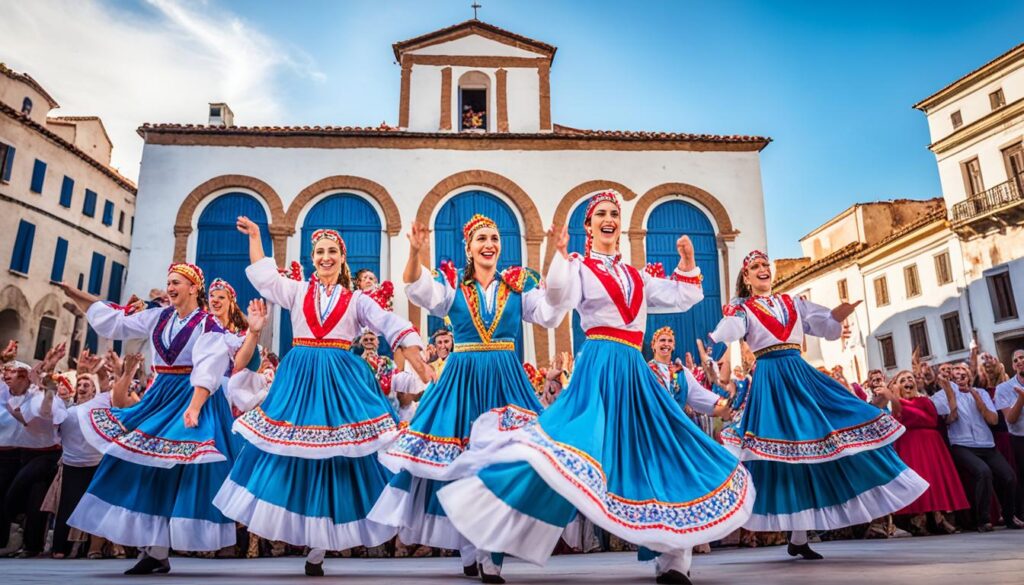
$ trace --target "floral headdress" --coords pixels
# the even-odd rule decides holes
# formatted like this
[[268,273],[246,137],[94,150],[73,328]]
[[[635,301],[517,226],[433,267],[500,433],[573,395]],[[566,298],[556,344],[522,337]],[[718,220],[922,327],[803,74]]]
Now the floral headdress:
[[468,246],[475,231],[482,228],[490,228],[498,230],[496,223],[490,218],[481,214],[474,214],[468,222],[464,225],[463,230],[464,241],[468,248]]
[[[621,212],[621,205],[619,201],[619,194],[613,190],[606,190],[598,193],[592,196],[588,203],[585,214],[585,221],[589,221],[594,211],[599,204],[603,202],[612,202]],[[589,256],[591,251],[593,238],[592,231],[586,234],[585,251],[585,256]]]
[[333,241],[338,244],[341,250],[342,254],[347,254],[345,242],[338,231],[330,229],[319,229],[314,232],[311,237],[311,242],[314,247],[322,239],[328,239]]
[[747,255],[743,260],[742,265],[742,270],[746,270],[750,263],[757,259],[762,259],[767,262],[770,261],[768,256],[765,252],[758,250],[754,250]]
[[671,327],[667,326],[663,326],[654,332],[651,339],[652,350],[655,342],[660,336],[665,335],[671,336],[675,340],[675,334]]
[[175,273],[182,275],[193,284],[200,287],[204,287],[204,275],[202,270],[196,265],[189,263],[172,263],[168,270],[168,274]]
[[225,291],[233,302],[237,299],[237,295],[235,289],[226,281],[220,278],[215,278],[211,283],[209,287],[209,292],[211,293],[215,291]]

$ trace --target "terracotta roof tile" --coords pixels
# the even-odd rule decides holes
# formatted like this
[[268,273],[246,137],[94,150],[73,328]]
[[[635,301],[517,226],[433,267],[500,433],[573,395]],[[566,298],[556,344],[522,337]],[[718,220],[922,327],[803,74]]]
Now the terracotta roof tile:
[[0,73],[12,79],[26,83],[41,94],[48,102],[52,110],[60,107],[54,98],[33,78],[29,74],[16,72],[5,65],[4,63],[0,62]]
[[656,131],[604,130],[581,129],[555,124],[554,129],[555,134],[612,139],[618,138],[627,139],[714,142],[764,142],[765,146],[773,140],[769,137],[742,135],[724,135],[681,133]]

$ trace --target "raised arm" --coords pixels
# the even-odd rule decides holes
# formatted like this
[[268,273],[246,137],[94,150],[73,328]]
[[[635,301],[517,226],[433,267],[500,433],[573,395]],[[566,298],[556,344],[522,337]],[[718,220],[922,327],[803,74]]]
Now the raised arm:
[[704,299],[701,270],[695,265],[693,246],[688,236],[683,235],[676,241],[680,259],[674,271],[665,278],[654,277],[644,271],[642,275],[645,283],[645,293],[649,313],[669,313],[686,311]]
[[268,313],[265,301],[261,299],[255,299],[249,302],[247,313],[247,320],[249,327],[242,343],[234,356],[234,365],[232,373],[236,373],[250,366],[254,356],[258,355],[258,343],[260,335],[266,323]]
[[87,321],[100,336],[110,339],[121,340],[145,338],[149,336],[159,317],[161,309],[151,309],[127,315],[126,311],[115,308],[101,301],[96,297],[62,282],[61,287],[67,296],[73,300],[86,314]]
[[797,297],[794,302],[802,321],[804,333],[820,337],[829,340],[838,340],[842,334],[842,323],[849,316],[860,301],[854,304],[844,303],[835,309],[831,309]]
[[413,221],[410,232],[407,235],[410,245],[410,250],[405,269],[403,273],[403,281],[407,284],[416,283],[420,278],[423,268],[420,262],[420,252],[425,249],[429,243],[429,231],[425,225],[417,221]]
[[690,371],[684,368],[680,373],[683,379],[679,384],[685,384],[687,388],[687,394],[686,405],[698,412],[713,415],[728,420],[732,418],[733,413],[728,404],[729,401],[701,385]]
[[998,423],[998,413],[994,411],[996,410],[986,392],[980,392],[976,387],[969,390],[979,411],[988,425],[993,426]]
[[240,232],[248,237],[250,262],[252,265],[265,257],[260,230],[259,226],[245,216],[238,216],[236,223],[236,228]]
[[[547,328],[554,328],[560,324],[568,311],[577,306],[581,299],[582,293],[581,282],[578,271],[581,265],[570,261],[567,256],[557,253],[553,258],[548,270],[548,275],[554,282],[545,279],[544,285],[525,289],[522,296],[523,306],[523,320]],[[537,273],[530,271],[528,275]]]
[[1002,411],[1007,422],[1011,424],[1015,423],[1020,419],[1022,410],[1024,407],[1024,388],[1017,387],[1012,379],[1000,384],[997,388],[996,393],[995,406]]
[[959,391],[951,381],[940,374],[937,378],[937,380],[942,390],[931,397],[938,415],[946,416],[946,423],[951,424],[958,419],[958,410],[955,393]]
[[131,392],[131,384],[143,362],[143,356],[138,353],[126,355],[124,362],[124,367],[120,375],[116,380],[111,390],[111,405],[116,408],[127,408],[137,403],[142,399],[136,394]]

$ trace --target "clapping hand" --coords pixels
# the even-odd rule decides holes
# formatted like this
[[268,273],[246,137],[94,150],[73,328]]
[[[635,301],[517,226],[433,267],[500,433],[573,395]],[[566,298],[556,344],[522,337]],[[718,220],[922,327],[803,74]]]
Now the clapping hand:
[[249,331],[258,336],[266,324],[268,317],[268,311],[266,303],[263,299],[252,299],[248,305],[247,316]]
[[564,258],[568,258],[568,249],[569,238],[568,229],[565,225],[558,227],[552,225],[547,234],[547,240],[549,249],[554,249]]
[[7,344],[3,351],[0,354],[0,361],[4,362],[4,363],[12,361],[16,359],[18,350],[18,342],[15,340],[10,340]]

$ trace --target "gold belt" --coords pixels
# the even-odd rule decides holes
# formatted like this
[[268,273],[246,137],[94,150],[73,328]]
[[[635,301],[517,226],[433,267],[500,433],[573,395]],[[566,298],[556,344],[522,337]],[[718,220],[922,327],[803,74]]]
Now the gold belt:
[[755,351],[754,353],[755,359],[768,353],[785,350],[801,350],[802,348],[800,344],[792,343],[787,343],[785,344],[780,344],[774,345]]
[[453,353],[469,352],[496,351],[513,351],[515,346],[513,341],[499,341],[496,342],[454,343]]

